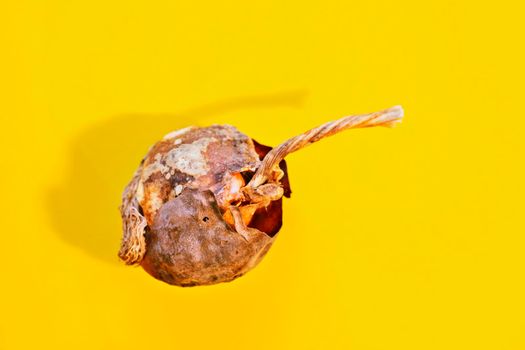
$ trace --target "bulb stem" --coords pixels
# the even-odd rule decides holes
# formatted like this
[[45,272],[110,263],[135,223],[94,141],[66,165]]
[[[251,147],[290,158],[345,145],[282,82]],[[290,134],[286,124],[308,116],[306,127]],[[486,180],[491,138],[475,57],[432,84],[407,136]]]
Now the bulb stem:
[[328,122],[289,139],[271,150],[264,158],[260,166],[250,181],[245,187],[249,189],[253,190],[262,185],[270,178],[275,166],[277,166],[287,155],[322,139],[348,129],[378,126],[384,126],[391,127],[402,120],[404,113],[402,106],[395,106],[384,110],[368,114],[348,116],[341,118],[337,120]]

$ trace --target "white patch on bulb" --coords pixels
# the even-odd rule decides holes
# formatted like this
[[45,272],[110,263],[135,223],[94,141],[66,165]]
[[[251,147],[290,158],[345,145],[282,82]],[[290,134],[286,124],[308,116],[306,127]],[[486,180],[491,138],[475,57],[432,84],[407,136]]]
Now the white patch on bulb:
[[176,170],[188,175],[195,177],[205,175],[209,170],[204,153],[210,143],[216,140],[215,138],[202,138],[189,144],[182,144],[164,154],[157,153],[154,157],[155,161],[144,168],[142,175],[142,181],[145,181],[152,175],[159,172],[167,179],[174,175]]
[[162,158],[160,154],[155,155],[155,160],[156,161],[144,168],[142,178],[144,181],[148,179],[152,174],[159,172],[164,176],[166,177],[167,174],[170,174],[170,167],[162,164],[161,162],[161,158]]
[[142,202],[144,199],[144,186],[142,181],[139,181],[138,184],[136,192],[136,197],[139,203],[143,203]]
[[204,156],[206,149],[211,142],[215,140],[214,138],[202,138],[190,144],[183,144],[174,149],[170,150],[165,156],[165,161],[167,166],[178,170],[181,172],[195,177],[205,175],[208,170],[207,162]]
[[160,197],[159,197],[158,193],[154,192],[152,192],[150,198],[149,205],[152,212],[152,213],[156,213],[162,206],[164,203]]
[[173,131],[167,134],[163,137],[163,140],[166,140],[178,137],[183,135],[189,131],[195,128],[194,126],[190,126],[188,127]]

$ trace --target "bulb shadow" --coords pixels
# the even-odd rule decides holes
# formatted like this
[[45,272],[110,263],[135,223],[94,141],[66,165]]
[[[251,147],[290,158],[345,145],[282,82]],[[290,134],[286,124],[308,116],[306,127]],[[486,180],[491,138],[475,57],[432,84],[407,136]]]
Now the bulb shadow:
[[82,250],[89,255],[109,263],[119,263],[117,255],[121,237],[121,223],[118,209],[122,192],[142,158],[146,153],[151,145],[168,132],[194,124],[203,118],[239,110],[282,107],[301,107],[308,94],[306,90],[296,90],[281,93],[264,95],[239,97],[211,103],[177,113],[155,114],[134,114],[117,116],[85,130],[74,139],[69,147],[69,164],[65,179],[45,193],[45,203],[53,228],[62,240]]

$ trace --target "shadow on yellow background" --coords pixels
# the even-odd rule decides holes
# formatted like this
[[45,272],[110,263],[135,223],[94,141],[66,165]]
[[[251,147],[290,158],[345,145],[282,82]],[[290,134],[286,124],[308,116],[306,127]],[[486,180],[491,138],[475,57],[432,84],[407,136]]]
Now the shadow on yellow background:
[[141,159],[136,155],[145,155],[152,143],[170,131],[192,125],[198,125],[201,117],[209,118],[223,113],[233,113],[241,109],[267,109],[270,114],[270,109],[281,106],[300,107],[309,93],[305,90],[297,90],[263,95],[232,98],[207,104],[174,114],[124,115],[115,117],[89,128],[76,137],[69,148],[68,169],[67,175],[61,186],[48,190],[47,205],[50,217],[58,235],[66,242],[80,248],[90,255],[111,263],[118,263],[117,253],[120,240],[120,220],[118,212],[119,199],[125,185],[121,180],[130,180],[135,169],[129,167],[133,164],[139,165]]

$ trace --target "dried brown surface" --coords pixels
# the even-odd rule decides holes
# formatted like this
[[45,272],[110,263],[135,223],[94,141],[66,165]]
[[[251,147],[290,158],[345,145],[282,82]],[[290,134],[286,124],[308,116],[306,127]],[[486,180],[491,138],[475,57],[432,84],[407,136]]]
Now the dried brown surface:
[[185,286],[200,285],[229,281],[243,274],[257,263],[273,241],[269,236],[257,230],[250,230],[250,234],[245,237],[233,229],[223,220],[222,215],[212,192],[187,188],[177,198],[166,203],[159,211],[154,220],[147,242],[148,250],[142,262],[143,268],[153,276],[168,283]]
[[[231,126],[213,126],[206,128],[188,128],[169,134],[150,149],[133,179],[124,192],[122,211],[125,232],[120,257],[129,264],[140,263],[145,270],[153,276],[168,283],[184,286],[208,284],[229,281],[241,275],[255,265],[269,248],[282,224],[282,198],[272,201],[265,208],[259,204],[247,203],[241,190],[252,177],[263,158],[271,148],[257,143]],[[236,223],[230,208],[234,204],[239,210],[240,223]],[[286,173],[284,180],[285,195],[289,196],[290,189]],[[281,165],[286,171],[286,163],[282,161]]]

